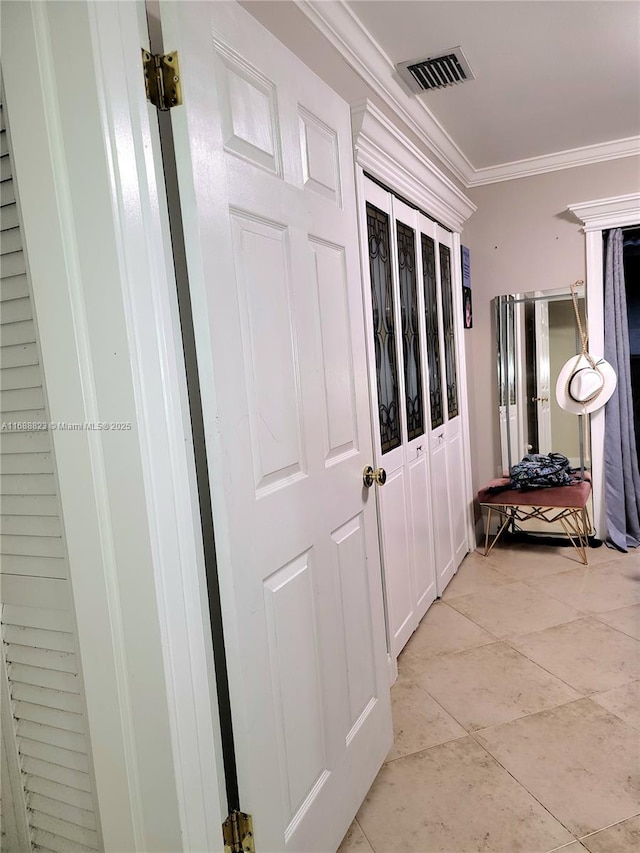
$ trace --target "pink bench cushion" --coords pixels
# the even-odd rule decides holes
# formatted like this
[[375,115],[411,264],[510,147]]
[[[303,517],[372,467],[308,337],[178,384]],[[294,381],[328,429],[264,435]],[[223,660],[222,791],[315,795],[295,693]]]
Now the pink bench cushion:
[[506,485],[511,481],[507,478],[501,478],[492,481],[478,492],[478,502],[483,504],[561,508],[584,508],[591,492],[591,482],[585,481],[578,484],[523,491],[510,489],[498,492],[489,492],[488,488],[499,485]]

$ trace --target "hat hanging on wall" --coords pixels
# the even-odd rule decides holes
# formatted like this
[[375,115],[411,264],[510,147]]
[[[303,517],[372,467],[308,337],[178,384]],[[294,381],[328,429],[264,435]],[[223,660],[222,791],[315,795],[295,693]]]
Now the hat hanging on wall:
[[569,359],[560,371],[556,386],[556,397],[559,405],[564,409],[575,414],[589,414],[604,406],[614,392],[617,380],[615,372],[609,363],[601,358],[596,358],[587,354],[582,353]]
[[571,285],[571,292],[577,325],[582,347],[582,352],[568,360],[560,371],[556,385],[556,399],[561,408],[575,414],[588,414],[596,411],[605,405],[615,391],[617,379],[614,369],[604,358],[594,356],[587,351],[588,336],[583,330],[578,309],[576,287],[584,282],[579,281]]

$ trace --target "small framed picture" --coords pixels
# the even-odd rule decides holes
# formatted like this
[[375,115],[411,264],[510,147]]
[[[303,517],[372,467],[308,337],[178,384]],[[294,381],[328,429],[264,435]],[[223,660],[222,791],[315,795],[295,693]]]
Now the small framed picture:
[[464,322],[463,324],[465,329],[470,329],[473,327],[472,310],[472,303],[471,288],[469,287],[463,286],[462,290],[463,294],[463,316]]
[[471,279],[470,278],[470,253],[467,247],[461,246],[462,289],[463,303],[463,327],[470,330],[473,326],[472,311]]

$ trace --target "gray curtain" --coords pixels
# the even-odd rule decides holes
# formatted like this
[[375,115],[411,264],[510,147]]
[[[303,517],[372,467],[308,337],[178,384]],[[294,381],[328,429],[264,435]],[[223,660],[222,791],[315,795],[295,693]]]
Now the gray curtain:
[[623,238],[621,229],[609,230],[606,241],[604,312],[605,335],[604,356],[617,373],[617,387],[605,408],[605,500],[608,532],[607,543],[623,551],[640,545],[640,485],[633,414],[633,403],[630,374],[630,355],[623,259]]

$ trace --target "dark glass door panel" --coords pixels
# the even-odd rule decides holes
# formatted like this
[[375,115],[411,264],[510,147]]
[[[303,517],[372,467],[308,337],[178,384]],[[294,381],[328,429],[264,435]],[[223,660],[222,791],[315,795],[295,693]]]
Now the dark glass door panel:
[[399,446],[401,442],[401,436],[398,385],[398,368],[396,354],[396,324],[394,310],[391,265],[389,216],[372,205],[366,205],[374,338],[378,397],[381,450],[383,454]]
[[397,237],[399,284],[401,308],[401,320],[408,440],[412,440],[424,433],[423,391],[422,384],[416,270],[415,231],[400,222],[397,222]]
[[442,303],[446,377],[448,418],[452,419],[459,415],[457,381],[457,373],[453,308],[453,300],[451,274],[451,262],[450,251],[448,247],[440,244],[439,249],[440,259]]
[[427,361],[428,363],[431,428],[434,429],[442,425],[444,421],[443,407],[442,378],[438,313],[435,248],[434,240],[422,233],[421,239],[426,326]]

